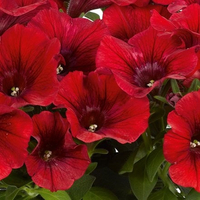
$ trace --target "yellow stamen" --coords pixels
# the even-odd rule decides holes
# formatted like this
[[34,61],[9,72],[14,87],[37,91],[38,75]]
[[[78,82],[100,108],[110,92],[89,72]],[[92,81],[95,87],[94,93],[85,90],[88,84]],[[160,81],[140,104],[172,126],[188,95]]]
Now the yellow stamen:
[[63,68],[61,64],[57,67],[56,71],[58,75],[59,74],[63,71]]
[[44,153],[43,157],[45,161],[48,161],[50,158],[52,154],[52,151],[46,150]]
[[148,87],[152,87],[155,81],[154,80],[150,80],[150,81],[147,85]]
[[197,140],[193,140],[193,142],[190,142],[190,147],[193,148],[200,146],[200,142]]
[[93,132],[95,132],[98,126],[96,124],[92,124],[91,126],[90,124],[88,131]]
[[12,87],[11,89],[12,93],[11,91],[11,96],[15,97],[19,95],[19,87]]

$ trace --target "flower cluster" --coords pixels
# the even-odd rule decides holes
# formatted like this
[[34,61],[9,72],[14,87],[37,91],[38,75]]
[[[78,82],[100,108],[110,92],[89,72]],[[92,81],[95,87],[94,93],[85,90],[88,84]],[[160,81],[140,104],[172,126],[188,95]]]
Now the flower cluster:
[[[0,0],[0,132],[1,136],[0,145],[0,187],[3,197],[10,200],[19,199],[48,199],[85,200],[98,199],[121,200],[130,199],[147,200],[162,199],[165,194],[171,199],[199,198],[200,186],[199,182],[200,144],[200,111],[199,107],[200,97],[200,46],[200,2],[196,0],[86,0],[72,0],[68,1],[58,0]],[[102,19],[90,10],[100,8],[103,13]]]

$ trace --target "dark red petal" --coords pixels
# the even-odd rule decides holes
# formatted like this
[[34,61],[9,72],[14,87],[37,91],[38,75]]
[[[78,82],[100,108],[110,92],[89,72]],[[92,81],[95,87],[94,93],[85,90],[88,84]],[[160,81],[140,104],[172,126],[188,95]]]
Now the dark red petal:
[[132,4],[134,4],[141,7],[146,6],[148,5],[149,1],[150,0],[112,0],[113,2],[120,6],[126,6]]
[[193,92],[188,94],[177,103],[176,108],[176,112],[180,115],[186,119],[191,123],[194,124],[199,117],[200,109],[199,105],[200,97],[200,93],[199,91],[197,92]]
[[177,13],[174,13],[170,18],[171,21],[175,24],[181,28],[185,28],[190,30],[196,33],[200,33],[199,22],[200,24],[200,5],[198,4],[191,4],[185,9],[181,12]]
[[180,48],[184,48],[184,46],[181,40],[177,37],[171,37],[168,35],[158,35],[158,32],[151,27],[150,26],[147,30],[137,34],[129,40],[129,44],[130,44],[136,48],[136,49],[140,49],[140,50],[143,54],[143,55],[145,62],[154,62],[159,61],[172,53],[176,50]]
[[0,0],[0,10],[10,15],[16,16],[20,16],[21,15],[26,14],[34,10],[40,9],[40,6],[45,6],[41,8],[49,7],[49,2],[46,0],[16,0],[11,0],[7,1],[3,0]]
[[29,140],[33,129],[31,120],[27,114],[20,110],[18,110],[5,106],[0,105],[0,132],[1,136],[0,149],[1,171],[0,175],[0,179],[2,179],[9,175],[12,169],[13,168],[17,168],[21,167],[24,163],[25,159],[27,155],[27,149]]
[[[72,55],[68,57],[73,61],[69,64],[69,71],[74,71],[76,70],[85,72],[89,72],[95,70],[95,59],[97,50],[100,44],[101,39],[106,35],[108,35],[108,31],[104,23],[100,20],[95,20],[95,22],[92,22],[85,19],[79,18],[73,20],[73,22],[77,28],[77,33],[72,35],[73,32],[69,34],[66,34],[62,44],[63,44],[63,52],[67,51],[71,52]],[[69,38],[72,38],[70,42],[69,44]],[[68,56],[66,59],[67,60]]]
[[[179,134],[179,136],[176,132],[170,131],[168,131],[165,136],[164,139],[164,143],[163,148],[165,159],[169,162],[173,164],[177,164],[176,163],[181,161],[187,157],[189,153],[190,149],[190,137],[189,139],[184,137],[185,135],[188,136],[189,136],[190,132],[185,131],[183,132],[183,136]],[[178,120],[175,121],[178,122]],[[180,119],[179,121],[181,121]],[[186,123],[185,121],[184,123]]]
[[[181,117],[183,116],[179,116],[179,114],[175,111],[173,111],[169,113],[168,116],[167,120],[168,124],[172,127],[172,131],[180,137],[182,137],[184,139],[189,141],[191,138],[191,128],[188,123],[184,120],[185,119]],[[176,106],[179,104],[177,101]],[[182,124],[181,126],[179,125]]]
[[197,68],[198,58],[195,52],[195,48],[189,48],[191,49],[181,50],[179,51],[170,55],[166,60],[165,63],[167,67],[166,68],[167,74],[168,72],[168,77],[176,79],[182,79],[187,76],[194,73],[194,72]]
[[[39,114],[40,115],[35,115],[33,116],[34,128],[33,136],[38,140],[45,138],[46,138],[45,144],[46,143],[51,143],[55,140],[54,139],[59,137],[61,138],[65,137],[65,135],[69,128],[68,125],[68,121],[64,118],[62,118],[60,114],[56,112],[57,113],[52,114],[51,112],[44,111]],[[51,136],[51,138],[49,134],[50,131],[52,131]],[[59,134],[56,133],[59,132]]]
[[133,4],[138,0],[112,0],[112,1],[120,6],[125,6],[128,5]]
[[194,157],[188,154],[185,158],[185,159],[180,162],[176,164],[171,166],[169,169],[169,174],[171,178],[175,183],[184,187],[191,187],[195,188],[199,193],[200,191],[200,186],[199,181],[200,177],[199,168],[200,162],[199,157]]
[[200,1],[198,0],[176,0],[168,6],[168,9],[170,13],[180,12],[179,11],[181,10],[182,12],[182,9],[186,8],[188,5],[196,3],[200,4]]
[[153,2],[159,4],[163,5],[167,5],[171,4],[174,0],[153,0]]
[[111,36],[107,36],[102,39],[101,44],[98,50],[97,55],[96,61],[97,65],[97,68],[104,67],[106,67],[112,70],[113,69],[119,69],[119,76],[121,73],[124,78],[124,74],[131,74],[132,70],[132,66],[138,66],[138,65],[143,63],[144,61],[141,53],[139,49],[138,51],[128,44],[118,39]]
[[[111,34],[112,35],[118,38],[122,39],[126,41],[136,34],[148,28],[150,24],[151,10],[155,9],[159,12],[163,12],[164,8],[164,7],[157,5],[151,5],[141,8],[133,6],[118,6],[115,4],[113,4],[104,11],[103,16],[103,20],[108,27],[109,30]],[[115,20],[112,19],[114,18]]]
[[61,41],[65,34],[69,35],[70,32],[70,30],[72,35],[74,32],[75,31],[71,29],[74,29],[71,19],[71,17],[64,13],[58,12],[60,11],[53,9],[51,9],[47,10],[45,9],[41,11],[33,18],[31,20],[28,24],[28,27],[34,27],[35,29],[39,29],[41,30],[51,39],[55,37],[56,37]]
[[169,20],[162,16],[155,10],[152,11],[152,16],[150,20],[151,24],[152,27],[157,30],[160,31],[166,32],[167,31],[171,32],[175,30],[176,28],[176,26]]

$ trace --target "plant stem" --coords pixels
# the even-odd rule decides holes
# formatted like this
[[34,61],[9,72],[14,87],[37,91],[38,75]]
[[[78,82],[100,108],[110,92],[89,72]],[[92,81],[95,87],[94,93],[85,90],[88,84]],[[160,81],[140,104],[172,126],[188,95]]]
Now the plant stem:
[[147,128],[147,129],[142,135],[143,140],[146,148],[147,153],[150,153],[153,149],[151,136],[149,128]]

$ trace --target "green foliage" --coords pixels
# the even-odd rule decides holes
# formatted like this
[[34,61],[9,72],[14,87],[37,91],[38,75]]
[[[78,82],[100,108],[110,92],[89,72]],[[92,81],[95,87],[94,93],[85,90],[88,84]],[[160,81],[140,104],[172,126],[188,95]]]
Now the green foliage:
[[152,123],[163,117],[165,113],[165,111],[162,107],[157,104],[153,104],[151,107],[151,114],[149,119],[149,123]]
[[95,13],[91,12],[87,12],[84,16],[89,19],[93,21],[98,20],[96,19],[100,19],[99,15]]
[[177,200],[177,198],[168,188],[164,188],[160,190],[151,194],[148,199],[149,200]]
[[148,155],[146,163],[146,167],[147,175],[150,181],[152,182],[154,179],[161,165],[165,160],[163,153],[163,150],[161,145],[160,147],[159,147],[154,150]]
[[21,188],[17,188],[16,186],[8,186],[8,187],[5,194],[6,198],[5,196],[5,200],[14,200],[18,193],[19,193],[20,189]]
[[94,162],[90,163],[90,164],[86,171],[86,174],[90,174],[93,170],[94,171],[98,164],[97,162]]
[[139,200],[147,200],[148,196],[149,196],[153,189],[156,184],[157,180],[157,175],[156,178],[155,176],[151,182],[149,179],[146,170],[146,157],[145,157],[139,161],[134,165],[133,172],[129,174],[129,179],[131,187],[132,190],[134,194],[137,198]]
[[42,196],[41,197],[45,200],[72,200],[68,194],[67,192],[63,191],[52,192],[46,189],[42,188],[41,188],[37,190],[38,194]]
[[180,93],[180,89],[178,84],[177,81],[178,80],[172,79],[171,80],[171,84],[172,90],[174,94],[179,93]]
[[92,186],[95,180],[95,177],[90,175],[86,175],[88,174],[85,175],[81,178],[80,179],[75,181],[73,185],[70,189],[66,191],[68,193],[72,200],[81,200],[83,197],[88,191]]
[[83,198],[83,200],[118,200],[118,199],[112,192],[107,189],[99,187],[92,187],[86,194]]
[[200,193],[199,193],[193,189],[192,189],[186,197],[186,200],[200,200]]
[[188,93],[194,91],[198,91],[200,88],[200,80],[198,79],[194,79],[191,84],[187,92]]

